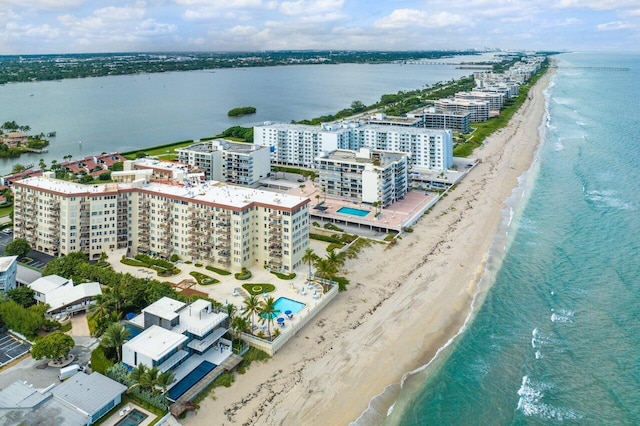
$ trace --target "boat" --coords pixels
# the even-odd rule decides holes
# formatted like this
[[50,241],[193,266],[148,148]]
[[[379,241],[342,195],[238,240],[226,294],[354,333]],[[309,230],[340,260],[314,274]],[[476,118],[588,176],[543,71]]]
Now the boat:
[[57,135],[56,131],[51,131],[53,132],[49,132],[47,135],[47,137],[56,137],[56,133]]

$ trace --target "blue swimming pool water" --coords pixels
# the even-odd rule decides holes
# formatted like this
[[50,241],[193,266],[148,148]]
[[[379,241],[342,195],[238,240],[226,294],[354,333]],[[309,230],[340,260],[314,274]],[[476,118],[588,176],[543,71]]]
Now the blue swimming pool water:
[[148,415],[134,408],[132,411],[115,424],[115,426],[136,426],[143,422],[148,416]]
[[367,216],[370,212],[371,211],[348,207],[342,207],[336,211],[339,213],[361,217]]
[[182,379],[168,391],[168,395],[171,400],[176,400],[217,366],[217,365],[208,361],[204,361],[195,368],[195,369]]
[[[275,302],[274,306],[277,311],[272,314],[272,318],[274,318],[286,311],[291,311],[292,314],[298,313],[301,310],[306,306],[306,304],[284,297],[279,297]],[[266,315],[260,314],[264,318],[266,318]]]
[[129,330],[129,340],[133,339],[135,337],[140,334],[143,330],[129,324],[126,324],[124,325],[125,329]]

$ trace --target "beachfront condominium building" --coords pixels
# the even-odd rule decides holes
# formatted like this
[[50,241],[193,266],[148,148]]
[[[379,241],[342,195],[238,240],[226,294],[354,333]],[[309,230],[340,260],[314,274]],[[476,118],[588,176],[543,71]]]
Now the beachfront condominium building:
[[340,149],[355,150],[365,147],[375,150],[383,150],[409,153],[411,166],[424,169],[444,170],[452,166],[452,130],[444,130],[390,125],[370,124],[359,122],[343,122],[313,126],[290,124],[274,124],[268,123],[254,128],[254,136],[256,143],[270,147],[272,154],[272,163],[315,168],[317,167],[315,160],[319,155]]
[[486,91],[473,90],[466,92],[458,92],[454,95],[456,99],[467,100],[471,100],[484,101],[488,102],[490,111],[500,111],[504,105],[505,95],[502,93],[497,93]]
[[447,98],[443,99],[439,99],[434,102],[435,107],[440,110],[450,112],[456,112],[469,113],[471,114],[470,118],[471,122],[483,122],[489,119],[489,103],[485,101],[471,100],[466,100],[451,98]]
[[194,166],[204,171],[206,179],[220,181],[238,185],[250,186],[254,185],[262,179],[268,177],[270,173],[270,153],[268,148],[255,144],[233,142],[222,139],[216,139],[210,141],[200,142],[178,150],[178,161]]
[[0,258],[0,293],[16,288],[17,270],[17,256],[5,256]]
[[210,301],[201,299],[189,304],[167,297],[163,297],[142,310],[141,314],[129,320],[129,324],[142,331],[122,346],[122,362],[131,369],[143,365],[149,368],[157,367],[160,372],[168,371],[185,362],[185,360],[194,354],[201,355],[211,349],[217,347],[222,354],[221,340],[223,341],[227,354],[231,356],[231,341],[221,338],[229,330],[229,316],[224,312],[215,312]]
[[264,265],[280,271],[290,271],[301,264],[304,251],[308,246],[309,219],[308,198],[286,195],[229,185],[214,181],[184,184],[156,182],[149,179],[149,170],[114,172],[111,176],[120,182],[97,185],[85,185],[54,179],[49,175],[29,178],[15,183],[14,228],[15,238],[25,238],[35,250],[54,255],[62,255],[77,251],[85,252],[91,259],[97,259],[102,252],[126,248],[130,254],[141,252],[168,258],[173,254],[197,262],[205,262],[235,270],[256,265]]
[[421,108],[407,113],[407,116],[418,118],[420,121],[420,126],[425,128],[436,129],[450,129],[458,133],[470,133],[471,129],[470,124],[470,116],[472,115],[468,112],[450,112],[437,110],[435,107],[429,107],[425,108]]
[[403,198],[408,190],[408,155],[404,153],[376,150],[362,147],[359,151],[343,150],[338,150],[322,155],[317,158],[321,188],[328,195],[346,199],[356,202],[372,203],[377,202],[385,207]]

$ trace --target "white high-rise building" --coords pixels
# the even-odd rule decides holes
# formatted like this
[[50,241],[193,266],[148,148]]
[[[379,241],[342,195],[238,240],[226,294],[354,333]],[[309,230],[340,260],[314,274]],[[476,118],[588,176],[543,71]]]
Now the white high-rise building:
[[318,167],[314,160],[319,156],[339,149],[356,150],[365,147],[374,150],[398,151],[409,154],[411,166],[423,169],[445,170],[453,165],[453,143],[451,129],[431,129],[390,125],[368,124],[357,122],[344,122],[314,126],[278,123],[274,124],[268,123],[254,128],[254,141],[260,145],[269,146],[272,153],[272,163],[313,168]]
[[269,176],[270,172],[270,153],[268,148],[255,144],[233,142],[222,139],[217,139],[209,141],[201,142],[177,150],[179,156],[178,161],[203,169],[207,180],[215,180],[238,185],[250,186],[255,184],[260,180]]

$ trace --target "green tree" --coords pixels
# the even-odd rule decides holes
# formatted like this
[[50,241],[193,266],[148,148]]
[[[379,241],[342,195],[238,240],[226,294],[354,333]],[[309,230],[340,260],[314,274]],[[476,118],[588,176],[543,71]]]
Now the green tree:
[[82,265],[88,264],[86,256],[83,252],[72,252],[64,256],[54,259],[46,265],[43,271],[43,275],[58,275],[66,278],[70,278],[76,276]]
[[230,331],[231,333],[237,341],[240,341],[240,337],[242,333],[249,328],[249,323],[247,319],[241,316],[236,316],[231,320],[230,327]]
[[123,344],[128,340],[130,335],[130,331],[121,324],[116,321],[109,326],[103,334],[100,343],[103,347],[108,348],[115,348],[117,357],[117,362],[121,362],[121,349]]
[[353,113],[358,113],[363,111],[367,108],[366,107],[361,101],[357,100],[352,102],[350,108]]
[[8,256],[17,256],[21,258],[27,255],[31,249],[31,247],[26,239],[21,238],[17,238],[5,246],[4,252]]
[[24,165],[17,163],[19,164],[15,164],[12,169],[11,174],[16,174],[22,172],[26,170],[26,168]]
[[261,322],[267,322],[267,331],[270,336],[270,330],[276,316],[279,311],[275,308],[275,299],[272,297],[268,297],[267,299],[260,302],[260,310]]
[[251,316],[251,326],[255,325],[254,324],[254,315],[260,313],[260,301],[257,295],[252,295],[244,299],[242,310],[242,314],[246,316]]
[[34,359],[38,360],[43,358],[56,359],[66,357],[75,344],[74,340],[67,334],[60,332],[54,332],[37,340],[31,349],[31,354]]
[[35,337],[44,324],[44,314],[48,308],[48,305],[42,304],[35,305],[25,308],[12,300],[10,300],[0,303],[0,318],[7,327],[30,338]]
[[175,380],[175,376],[173,372],[169,370],[159,374],[156,380],[156,385],[160,387],[162,389],[162,393],[166,393],[168,386],[172,384]]
[[35,305],[36,302],[34,298],[34,291],[30,288],[26,286],[21,286],[7,291],[6,294],[9,298],[18,304],[25,308]]
[[305,251],[303,256],[301,260],[306,263],[308,263],[309,269],[309,275],[311,275],[311,271],[312,265],[317,261],[318,257],[311,248],[307,248]]

